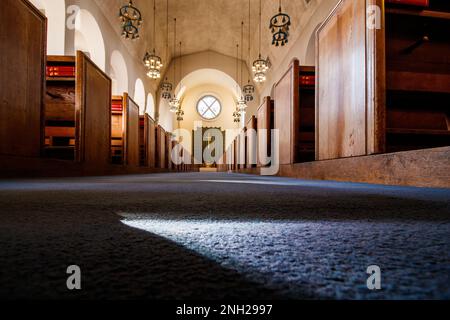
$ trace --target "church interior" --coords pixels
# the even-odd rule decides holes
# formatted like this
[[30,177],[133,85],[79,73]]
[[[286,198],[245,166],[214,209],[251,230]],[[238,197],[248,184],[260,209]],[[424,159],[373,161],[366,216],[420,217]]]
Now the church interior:
[[450,298],[450,35],[450,3],[440,0],[2,0],[0,55],[0,300],[32,299],[259,300],[441,300]]

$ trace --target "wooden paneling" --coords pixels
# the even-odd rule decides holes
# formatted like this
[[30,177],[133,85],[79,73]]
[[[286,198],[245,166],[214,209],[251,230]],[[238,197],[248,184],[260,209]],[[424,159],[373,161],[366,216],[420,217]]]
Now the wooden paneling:
[[139,107],[125,92],[124,97],[125,104],[124,107],[126,128],[125,133],[125,150],[124,154],[125,164],[131,166],[139,166]]
[[279,130],[280,144],[279,143],[280,164],[288,164],[296,162],[296,154],[295,150],[297,150],[296,133],[295,127],[298,122],[298,113],[294,112],[295,106],[299,106],[299,96],[298,89],[299,85],[298,81],[299,67],[299,60],[294,60],[287,71],[277,83],[275,88],[274,125],[275,129]]
[[315,67],[299,66],[299,61],[294,59],[287,71],[275,86],[275,104],[274,108],[275,128],[279,131],[280,139],[279,149],[280,157],[280,164],[287,164],[314,160],[314,135],[315,125],[314,121],[315,113],[315,101],[314,86],[312,85],[315,74]]
[[101,167],[110,163],[111,119],[111,79],[103,72],[82,52],[78,50],[76,62],[76,96],[75,103],[76,125],[76,137],[75,160],[90,165]]
[[0,104],[0,154],[33,157],[39,157],[43,140],[43,123],[45,80],[46,20],[44,16],[26,0],[3,0],[0,12],[0,20],[2,24],[0,31]]
[[[75,118],[76,90],[77,90],[75,72],[72,77],[60,77],[50,76],[46,77],[45,112],[45,117],[44,121],[45,129],[45,143],[43,147],[43,157],[75,161],[76,120]],[[72,68],[75,69],[76,65],[76,56],[47,56],[47,68],[62,67]]]
[[150,118],[149,122],[148,123],[148,140],[146,143],[148,150],[148,166],[152,168],[156,167],[156,124],[154,120]]
[[358,1],[342,0],[319,29],[317,33],[317,66],[318,80],[316,88],[316,156],[318,160],[357,156],[381,152],[384,150],[384,105],[385,101],[383,93],[384,79],[383,66],[385,61],[382,29],[367,28],[367,5],[379,5],[382,9],[382,2],[377,0],[364,0]]
[[239,134],[236,138],[236,151],[237,165],[237,169],[241,169],[246,167],[246,132],[247,128],[243,127],[245,128],[242,128]]
[[247,124],[247,156],[246,158],[247,168],[251,168],[256,166],[257,160],[257,128],[258,130],[257,124],[257,120],[255,116],[252,116],[249,120]]
[[141,150],[143,153],[142,161],[141,165],[147,167],[154,168],[156,159],[155,157],[156,151],[156,141],[155,134],[156,136],[156,131],[155,121],[147,114],[140,117],[143,124],[142,129],[141,127],[140,140]]
[[165,169],[166,167],[166,146],[165,148],[166,140],[166,133],[164,129],[159,125],[158,125],[156,129],[156,163],[158,168]]
[[233,142],[232,146],[233,158],[232,166],[232,170],[237,170],[238,168],[238,150],[237,137]]
[[[364,156],[311,162],[280,166],[279,176],[308,180],[320,180],[392,185],[438,188],[450,188],[450,147],[437,148]],[[260,174],[260,168],[246,169],[245,173]]]
[[[264,98],[262,105],[258,108],[257,115],[258,139],[258,166],[262,166],[261,162],[259,158],[259,154],[260,150],[264,149],[262,145],[263,136],[261,135],[265,135],[267,143],[267,147],[266,148],[267,152],[267,156],[271,156],[271,131],[274,127],[273,115],[274,109],[274,103],[270,96]],[[266,132],[261,131],[265,128]]]
[[172,168],[171,153],[172,147],[171,149],[172,144],[171,137],[171,133],[167,132],[166,131],[165,139],[166,137],[165,146],[165,154],[166,168],[170,169]]
[[113,104],[121,106],[121,110],[113,110],[111,118],[111,148],[112,164],[123,164],[124,154],[125,133],[124,126],[124,113],[123,108],[124,104],[124,100],[123,96],[113,96],[112,98]]

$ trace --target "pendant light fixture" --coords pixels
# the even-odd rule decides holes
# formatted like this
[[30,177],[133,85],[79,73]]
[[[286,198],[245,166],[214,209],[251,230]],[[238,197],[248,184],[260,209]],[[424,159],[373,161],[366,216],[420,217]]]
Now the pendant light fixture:
[[140,10],[134,6],[132,0],[130,0],[128,4],[123,6],[120,8],[119,17],[122,24],[122,36],[126,39],[135,40],[140,38],[139,33],[139,28],[143,22],[142,16]]
[[[181,90],[182,86],[182,46],[182,42],[179,43],[180,49],[179,55],[180,65],[179,71],[180,73],[180,82],[179,86]],[[178,110],[176,111],[177,119],[179,122],[184,120],[184,111],[182,110],[182,106],[180,101],[178,101]]]
[[[166,76],[165,81],[162,82],[160,86],[161,92],[161,97],[166,100],[170,100],[172,97],[172,93],[173,87],[172,83],[169,82],[167,77]],[[169,61],[169,0],[167,0],[166,7],[166,57],[166,61]]]
[[281,0],[279,0],[279,11],[276,15],[271,18],[270,24],[270,28],[273,35],[272,45],[279,46],[285,46],[288,42],[290,26],[291,26],[291,17],[287,14],[282,12],[282,5]]
[[257,83],[261,83],[266,81],[266,72],[267,72],[269,68],[269,64],[267,60],[263,59],[261,53],[261,41],[262,35],[261,31],[262,25],[262,7],[261,0],[259,2],[259,17],[260,21],[259,32],[259,55],[258,59],[253,62],[253,66],[252,68],[254,75],[254,81]]
[[[254,100],[254,99],[253,95],[255,91],[255,87],[250,83],[250,78],[249,76],[247,84],[243,88],[244,99],[246,102],[250,102]],[[248,34],[248,58],[250,62],[251,52],[251,0],[249,0],[248,2],[248,6],[249,12],[248,10],[249,16],[248,23],[249,27]]]
[[160,70],[163,66],[161,58],[156,54],[156,0],[154,0],[154,4],[153,11],[154,15],[153,20],[154,18],[153,35],[153,45],[154,45],[152,53],[147,52],[144,57],[144,65],[147,67],[148,71],[147,76],[152,79],[158,79],[162,76]]
[[[238,81],[239,73],[239,44],[237,44],[236,47],[236,93],[238,97],[239,97],[241,93],[239,87]],[[233,115],[234,123],[236,123],[237,124],[241,122],[241,114],[239,110],[239,99],[238,102],[236,106],[234,113],[233,111]]]
[[[242,89],[243,81],[243,37],[244,27],[244,23],[242,20],[241,25],[241,55],[240,59],[238,59],[240,66],[240,77],[239,84]],[[240,94],[240,98],[238,102],[238,109],[241,114],[241,116],[245,114],[246,112],[247,106],[246,101],[243,95],[243,90],[241,90]]]
[[[174,22],[174,33],[173,60],[173,68],[174,72],[173,73],[174,82],[176,85],[176,80],[177,72],[176,74],[177,69],[177,65],[175,60],[176,54],[176,50],[177,30],[177,20],[175,17]],[[175,113],[177,112],[180,104],[179,100],[177,99],[176,92],[174,92],[173,97],[170,99],[169,104],[169,108],[170,112]]]

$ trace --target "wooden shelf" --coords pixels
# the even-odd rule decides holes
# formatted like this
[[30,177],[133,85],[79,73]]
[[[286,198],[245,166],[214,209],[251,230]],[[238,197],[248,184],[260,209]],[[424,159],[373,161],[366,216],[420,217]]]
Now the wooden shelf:
[[46,81],[55,82],[74,82],[76,81],[75,77],[48,77],[47,76]]
[[429,10],[415,10],[411,9],[391,8],[387,8],[385,12],[389,14],[406,15],[424,17],[436,18],[443,19],[450,19],[450,13],[448,12]]
[[47,58],[47,62],[50,63],[71,63],[75,64],[76,60],[75,56],[62,56],[52,55],[48,55]]
[[435,135],[446,136],[450,136],[450,131],[440,130],[417,129],[412,129],[394,128],[388,128],[387,131],[388,134],[395,134],[416,135]]
[[445,93],[450,93],[450,74],[443,74],[421,73],[414,72],[392,71],[388,71],[386,80],[387,82],[387,89],[394,91],[409,91],[422,92]]

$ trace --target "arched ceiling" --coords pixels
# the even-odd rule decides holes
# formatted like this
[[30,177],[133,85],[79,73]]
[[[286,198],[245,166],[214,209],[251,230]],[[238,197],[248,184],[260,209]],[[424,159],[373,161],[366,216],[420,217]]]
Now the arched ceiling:
[[[183,55],[210,50],[229,56],[236,56],[236,45],[240,40],[241,20],[245,21],[244,43],[245,53],[244,59],[253,61],[258,55],[259,0],[251,0],[251,58],[248,59],[248,0],[169,0],[170,17],[169,34],[169,58],[166,60],[166,0],[156,0],[157,6],[157,32],[156,51],[163,59],[165,66],[169,64],[173,49],[173,18],[177,17],[178,29],[178,39],[183,42]],[[134,0],[135,5],[143,12],[144,24],[141,33],[141,39],[137,41],[124,40],[131,54],[140,57],[144,55],[145,51],[153,49],[152,31],[153,27],[153,0]],[[278,10],[278,0],[263,0],[262,29],[262,53],[264,57],[269,56],[273,65],[282,60],[289,49],[271,46],[271,36],[269,28],[269,20]],[[294,41],[299,35],[302,27],[309,19],[319,3],[326,0],[313,0],[307,5],[305,0],[283,0],[283,11],[287,12],[292,18],[292,24],[290,40]],[[119,7],[123,5],[129,0],[94,0],[102,10],[114,28],[120,33],[120,24],[118,18]]]
[[[236,89],[238,85],[232,77],[221,71],[214,69],[199,69],[185,76],[177,87],[176,91],[183,93],[193,88],[204,85],[213,85],[220,86],[226,89],[231,93],[236,95],[236,99],[238,96],[237,92],[241,91]],[[178,98],[182,98],[179,95]]]

